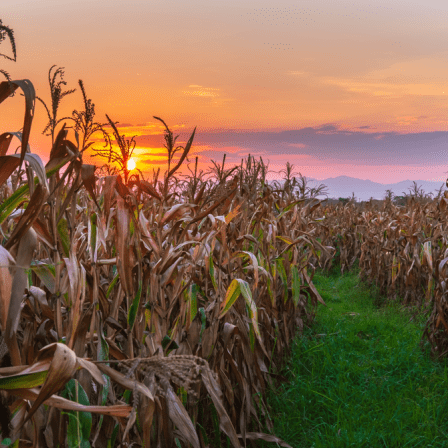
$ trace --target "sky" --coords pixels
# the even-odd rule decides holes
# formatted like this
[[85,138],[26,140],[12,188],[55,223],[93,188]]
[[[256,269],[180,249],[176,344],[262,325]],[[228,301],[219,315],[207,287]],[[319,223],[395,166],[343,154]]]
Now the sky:
[[[161,117],[178,137],[177,145],[185,145],[193,131],[197,127],[189,160],[199,157],[200,167],[206,170],[212,160],[221,161],[225,152],[228,165],[238,163],[249,154],[263,158],[273,173],[283,170],[287,161],[295,165],[294,170],[309,178],[322,179],[344,175],[386,184],[406,180],[445,181],[448,170],[448,27],[448,4],[447,0],[407,1],[279,0],[275,2],[244,0],[143,0],[76,0],[17,0],[13,2],[1,1],[0,19],[14,31],[17,49],[17,62],[0,59],[0,68],[8,71],[12,79],[31,79],[39,97],[49,104],[48,72],[51,66],[64,67],[66,88],[78,90],[62,99],[58,117],[70,116],[74,109],[81,110],[83,103],[77,80],[82,79],[88,96],[94,102],[97,122],[106,123],[106,114],[117,123],[121,134],[136,141],[135,159],[142,172],[165,166],[164,127],[154,116]],[[0,133],[20,130],[23,122],[24,98],[17,94],[0,105]],[[52,139],[41,134],[48,120],[43,106],[37,101],[29,145],[47,162]],[[8,40],[0,44],[0,53],[12,55]],[[104,160],[87,156],[83,161],[100,165]]]

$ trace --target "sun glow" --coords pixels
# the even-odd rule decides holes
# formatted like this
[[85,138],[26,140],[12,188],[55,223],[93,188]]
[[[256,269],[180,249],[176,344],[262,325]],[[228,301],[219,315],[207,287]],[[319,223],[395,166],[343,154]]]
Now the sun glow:
[[136,163],[134,159],[129,159],[127,163],[127,169],[130,171],[134,170],[136,167]]

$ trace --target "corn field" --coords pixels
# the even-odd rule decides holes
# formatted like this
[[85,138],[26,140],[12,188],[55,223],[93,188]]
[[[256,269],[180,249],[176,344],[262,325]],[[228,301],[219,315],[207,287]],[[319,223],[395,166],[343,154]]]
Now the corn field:
[[[266,182],[267,165],[250,157],[237,167],[225,169],[225,162],[215,163],[211,178],[196,170],[182,180],[176,174],[190,151],[195,130],[185,147],[175,147],[176,140],[162,118],[154,117],[164,123],[168,168],[162,178],[157,171],[150,182],[137,174],[130,177],[125,165],[135,145],[121,137],[113,121],[107,116],[119,150],[98,150],[98,155],[120,163],[114,174],[96,177],[95,166],[83,163],[83,152],[90,146],[89,137],[98,130],[109,137],[102,125],[93,122],[94,106],[87,97],[81,80],[85,110],[73,112],[75,142],[68,138],[68,127],[57,118],[57,107],[62,97],[74,91],[63,91],[63,70],[49,71],[52,106],[37,97],[30,80],[8,80],[0,83],[0,103],[21,89],[26,107],[22,132],[4,132],[0,137],[0,221],[2,232],[0,251],[1,282],[0,287],[0,388],[2,392],[2,437],[16,446],[116,446],[136,443],[146,446],[206,446],[210,432],[237,447],[259,438],[289,446],[274,436],[261,432],[263,427],[272,427],[264,397],[267,385],[273,382],[278,364],[296,331],[312,323],[317,302],[322,300],[312,282],[313,268],[308,259],[319,250],[328,262],[333,248],[322,246],[311,234],[318,202],[295,198],[292,187],[276,190]],[[33,153],[28,145],[37,98],[45,107],[50,121],[44,131],[52,138],[49,161],[45,166],[38,154]],[[10,153],[12,140],[19,139],[20,154]]]
[[[0,216],[4,238],[1,246],[2,284],[1,295],[2,359],[11,365],[1,369],[0,387],[6,391],[13,416],[12,429],[22,439],[57,447],[70,436],[112,445],[114,441],[173,446],[175,441],[183,445],[204,446],[203,436],[197,428],[214,428],[210,409],[213,403],[220,429],[236,447],[248,439],[264,438],[275,442],[277,438],[251,430],[270,422],[263,396],[276,365],[296,332],[312,321],[316,301],[323,302],[313,285],[309,258],[319,250],[328,261],[332,248],[323,247],[312,235],[313,217],[320,202],[315,200],[302,207],[304,202],[266,185],[266,166],[250,157],[242,166],[224,173],[215,183],[195,176],[183,182],[166,173],[165,181],[148,182],[137,177],[125,184],[118,174],[95,179],[94,166],[82,164],[76,146],[68,140],[64,127],[57,135],[46,167],[37,155],[24,150],[19,154],[6,155],[13,134],[2,134],[2,198]],[[0,87],[4,98],[10,86],[6,81]],[[20,171],[21,158],[27,167]],[[191,147],[192,135],[184,151]],[[25,142],[25,131],[18,137]]]
[[[359,258],[362,277],[378,284],[390,299],[401,296],[406,304],[433,307],[423,337],[431,341],[433,355],[448,354],[445,265],[448,258],[445,226],[448,195],[426,204],[413,199],[404,209],[387,200],[382,208],[368,203],[363,210],[350,201],[343,205],[324,206],[316,197],[319,191],[309,190],[292,178],[290,164],[285,171],[286,181],[283,185],[267,183],[268,165],[250,156],[233,168],[214,162],[209,176],[195,168],[188,177],[178,173],[192,146],[196,129],[184,147],[176,147],[172,133],[162,118],[154,117],[164,124],[168,167],[164,174],[154,172],[151,180],[128,172],[126,163],[136,145],[120,136],[115,124],[107,115],[113,138],[94,120],[94,108],[79,80],[85,107],[63,122],[55,115],[61,98],[74,91],[62,92],[62,69],[49,73],[52,108],[36,95],[30,80],[8,80],[0,83],[0,104],[18,90],[25,96],[23,130],[0,134],[0,362],[1,418],[2,439],[11,438],[11,446],[74,447],[107,446],[205,447],[228,443],[237,448],[260,439],[290,446],[262,428],[273,429],[265,399],[266,388],[278,380],[280,363],[296,333],[313,324],[317,303],[325,304],[311,281],[316,268],[327,269],[339,261],[343,272]],[[52,139],[48,164],[29,148],[36,99],[44,104],[49,117],[48,134]],[[119,164],[100,177],[96,166],[83,163],[83,154],[92,144],[89,140],[94,132],[102,132],[110,150],[97,150],[97,154]],[[12,32],[0,22],[0,37],[13,39]],[[68,136],[67,120],[74,120],[74,140]],[[21,151],[15,154],[9,147],[17,139]],[[113,152],[112,138],[118,150]]]

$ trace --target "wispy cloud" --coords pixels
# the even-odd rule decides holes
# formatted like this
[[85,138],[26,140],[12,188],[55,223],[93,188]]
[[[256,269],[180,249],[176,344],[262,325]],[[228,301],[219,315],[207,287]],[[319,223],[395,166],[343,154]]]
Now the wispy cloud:
[[183,94],[188,96],[207,97],[212,97],[212,98],[220,96],[218,92],[221,89],[217,88],[205,87],[198,85],[190,85],[188,88],[193,90],[185,90],[184,89]]
[[360,77],[343,77],[345,76],[334,77],[323,76],[318,79],[323,84],[336,86],[347,92],[375,97],[400,98],[407,96],[440,96],[448,94],[448,89],[446,86],[446,79],[442,77],[435,77],[433,73],[443,73],[448,67],[445,58],[434,57],[430,58],[414,58],[403,61],[391,63],[388,67],[369,71]]

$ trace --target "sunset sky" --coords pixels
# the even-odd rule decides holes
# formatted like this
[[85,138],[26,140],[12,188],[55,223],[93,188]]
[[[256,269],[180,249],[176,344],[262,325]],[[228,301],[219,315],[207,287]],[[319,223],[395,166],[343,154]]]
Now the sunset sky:
[[[161,117],[179,138],[177,144],[184,145],[197,125],[190,160],[198,155],[203,169],[213,160],[221,160],[224,151],[230,164],[238,162],[249,153],[268,161],[271,170],[280,171],[289,160],[303,176],[320,179],[343,175],[385,183],[413,180],[445,180],[448,169],[448,1],[389,0],[335,1],[314,0],[273,2],[245,0],[176,0],[101,0],[19,0],[1,3],[0,20],[14,30],[17,48],[17,63],[1,58],[0,67],[9,72],[13,79],[31,79],[40,97],[49,104],[48,70],[53,64],[65,68],[66,89],[78,89],[62,101],[58,117],[69,116],[74,109],[82,109],[82,96],[77,83],[82,78],[89,98],[95,103],[97,122],[106,123],[106,114],[119,123],[120,132],[129,137],[136,135],[137,147],[135,154],[137,165],[146,172],[160,165],[163,159],[163,127],[153,116]],[[19,130],[23,122],[24,98],[16,95],[0,105],[0,133]],[[52,140],[42,135],[47,119],[43,106],[37,101],[30,145],[47,162]],[[0,45],[0,53],[11,55],[11,48],[7,40]],[[85,158],[87,162],[100,164],[102,160]]]

